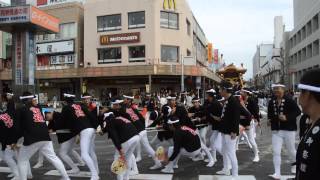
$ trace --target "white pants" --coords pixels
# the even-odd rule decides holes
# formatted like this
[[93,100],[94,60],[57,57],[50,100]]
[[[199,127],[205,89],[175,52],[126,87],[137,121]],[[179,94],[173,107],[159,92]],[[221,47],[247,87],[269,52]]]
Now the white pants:
[[255,138],[255,132],[254,132],[255,130],[254,125],[255,127],[254,123],[251,123],[250,129],[249,130],[245,130],[246,134],[247,134],[248,140],[251,145],[255,156],[259,155],[258,154],[258,148]]
[[[0,150],[1,151],[0,158],[4,160],[10,169],[13,174],[14,174],[14,177],[19,177],[19,171],[16,160],[13,158],[17,155],[17,151],[16,153],[15,151],[8,147],[5,150],[5,151]],[[1,144],[0,143],[0,148],[2,148]]]
[[206,139],[207,132],[207,128],[209,127],[203,127],[200,129],[196,129],[199,131],[199,135],[200,139],[202,142],[203,143],[206,145],[207,143],[207,137]]
[[213,159],[216,161],[216,151],[217,151],[221,154],[222,154],[221,151],[222,146],[221,143],[222,145],[221,138],[221,134],[218,130],[214,130],[213,129],[212,134],[210,138],[210,148],[212,152]]
[[210,139],[212,135],[213,131],[212,129],[212,125],[209,124],[207,128],[206,139],[207,139],[206,142],[207,147],[210,147],[211,146],[210,142],[211,143]]
[[91,173],[91,178],[94,179],[98,179],[99,175],[99,171],[97,159],[95,152],[94,146],[95,130],[92,128],[88,128],[83,130],[80,132],[80,140],[81,156],[84,161],[88,167]]
[[[185,156],[189,157],[194,158],[200,154],[201,154],[201,148],[200,148],[197,150],[193,152],[188,152],[183,148],[181,148],[179,153],[173,161],[170,161],[166,167],[172,169],[173,169],[174,166],[178,165],[178,162],[181,156]],[[168,153],[168,157],[172,157],[170,156],[172,155],[174,151],[174,147],[172,145],[170,148],[169,146]]]
[[[127,180],[129,179],[130,171],[132,168],[132,163],[134,155],[134,151],[137,145],[140,140],[139,136],[137,135],[127,141],[121,144],[122,149],[124,153],[125,159],[127,163],[127,170],[124,175],[117,175],[117,180]],[[116,151],[114,157],[116,161],[119,157],[120,156],[118,151]]]
[[233,139],[230,138],[232,137],[228,134],[222,134],[222,146],[223,158],[224,168],[229,168],[229,163],[231,163],[232,169],[232,176],[236,177],[237,175],[238,177],[238,162],[236,154],[236,144],[237,138]]
[[69,140],[65,142],[63,142],[60,146],[59,155],[64,162],[72,169],[78,169],[77,165],[75,164],[68,154],[71,153],[72,153],[74,145],[75,145],[76,141],[76,137],[74,137]]
[[22,146],[19,153],[18,160],[18,164],[20,175],[20,179],[23,180],[27,180],[28,167],[30,167],[29,162],[30,158],[39,150],[48,160],[60,173],[65,180],[69,180],[69,178],[67,174],[64,166],[62,162],[56,155],[54,151],[52,142],[50,141],[43,141],[35,143],[34,143],[28,146]]
[[[142,130],[139,134],[140,139],[140,143],[144,148],[149,155],[153,157],[151,158],[155,159],[153,160],[156,161],[155,152],[153,148],[151,146],[148,139],[147,135],[147,131],[145,129],[143,132]],[[140,148],[140,155],[139,153],[139,149],[138,151],[138,156],[141,157],[141,146],[139,148],[139,145],[137,145],[137,149],[138,149]]]
[[272,132],[272,136],[273,156],[273,162],[274,166],[275,174],[279,176],[281,175],[281,150],[284,142],[289,153],[289,157],[292,163],[295,162],[296,155],[295,138],[296,132],[294,131],[287,131],[281,130],[279,131],[274,131]]
[[[201,146],[201,150],[204,151],[207,156],[209,160],[209,162],[215,161],[215,160],[211,153],[210,152],[209,148],[207,146],[203,141],[201,138],[201,130],[198,130],[197,128],[196,132],[198,135],[200,139]],[[206,134],[207,133],[203,134],[206,135]],[[206,130],[205,131],[206,133]]]

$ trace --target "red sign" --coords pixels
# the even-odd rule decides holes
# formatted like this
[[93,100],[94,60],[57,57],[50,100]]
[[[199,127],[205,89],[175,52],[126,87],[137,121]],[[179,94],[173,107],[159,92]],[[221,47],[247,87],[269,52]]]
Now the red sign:
[[214,53],[213,57],[214,61],[214,64],[218,64],[219,62],[219,50],[218,49],[214,49]]
[[136,32],[134,33],[128,33],[120,34],[108,35],[104,35],[100,36],[100,44],[103,45],[121,44],[132,43],[136,43],[140,42],[140,32]]
[[37,0],[37,6],[46,5],[47,5],[47,0]]
[[34,7],[31,7],[31,16],[30,21],[34,24],[38,25],[44,28],[52,31],[56,33],[60,32],[59,31],[59,26],[60,20]]

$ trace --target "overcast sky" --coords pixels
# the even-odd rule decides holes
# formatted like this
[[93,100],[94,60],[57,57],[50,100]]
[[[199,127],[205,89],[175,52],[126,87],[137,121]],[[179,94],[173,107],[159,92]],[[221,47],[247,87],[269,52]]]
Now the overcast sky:
[[232,63],[239,65],[242,63],[248,68],[248,72],[246,75],[246,79],[251,78],[252,74],[252,59],[256,50],[256,46],[262,42],[273,42],[273,23],[274,17],[280,15],[284,17],[284,22],[286,26],[286,30],[292,30],[293,26],[293,0],[188,0],[197,20],[204,31],[209,41],[213,43],[214,47],[220,50],[224,55],[227,64]]
[[[256,50],[256,46],[262,42],[273,42],[273,18],[280,15],[284,17],[284,22],[286,26],[286,30],[291,30],[293,27],[293,0],[188,0],[189,3],[199,23],[206,34],[208,40],[214,44],[214,48],[220,49],[220,50],[224,55],[227,64],[232,63],[239,65],[243,62],[248,71],[246,75],[246,80],[252,76],[252,59]],[[10,2],[10,0],[2,0],[5,2]]]

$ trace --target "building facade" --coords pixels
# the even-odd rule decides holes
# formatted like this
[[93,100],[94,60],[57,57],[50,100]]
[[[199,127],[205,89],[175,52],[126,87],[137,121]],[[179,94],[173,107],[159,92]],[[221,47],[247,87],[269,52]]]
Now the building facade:
[[204,33],[195,18],[188,4],[185,0],[155,0],[151,1],[139,0],[93,0],[85,3],[84,9],[85,13],[84,28],[85,33],[84,38],[84,65],[85,69],[95,69],[96,76],[86,78],[84,83],[88,91],[99,91],[95,94],[104,94],[109,91],[115,94],[122,94],[122,88],[130,89],[132,93],[150,91],[155,92],[164,89],[169,89],[175,91],[180,91],[181,74],[184,74],[184,82],[187,90],[192,88],[196,88],[196,78],[202,78],[202,84],[201,89],[214,81],[219,81],[218,77],[208,68],[207,51],[207,40]]
[[307,71],[314,68],[319,68],[320,61],[319,60],[319,43],[320,35],[319,26],[320,1],[314,0],[294,0],[294,28],[290,34],[288,44],[289,49],[288,62],[289,66],[288,70],[290,79],[290,83],[289,84],[291,88],[296,89],[296,86],[303,74]]
[[[205,89],[221,79],[213,71],[208,68],[207,45],[207,39],[186,1],[166,0],[156,0],[152,1],[138,0],[127,1],[123,0],[94,0],[83,3],[76,0],[61,1],[49,0],[38,0],[32,2],[46,12],[60,19],[60,34],[37,34],[36,39],[36,48],[37,54],[35,79],[38,93],[45,93],[45,99],[51,99],[55,96],[59,100],[66,91],[79,95],[83,92],[88,91],[98,98],[103,98],[109,94],[116,95],[124,93],[124,89],[133,93],[152,92],[157,92],[161,89],[167,89],[178,92],[184,84],[185,90],[197,88]],[[0,81],[11,82],[12,69],[8,68],[0,71]]]
[[41,78],[37,79],[38,91],[41,92],[46,92],[49,98],[59,94],[60,98],[64,92],[71,92],[80,93],[80,82],[79,77],[75,78],[70,78],[65,72],[71,69],[83,68],[83,33],[84,35],[83,29],[84,15],[83,4],[80,2],[59,2],[46,4],[38,1],[39,8],[51,15],[55,16],[60,19],[60,32],[56,34],[38,34],[36,37],[36,51],[37,55],[36,68],[39,73],[50,73],[54,76],[55,73],[60,73],[63,78]]

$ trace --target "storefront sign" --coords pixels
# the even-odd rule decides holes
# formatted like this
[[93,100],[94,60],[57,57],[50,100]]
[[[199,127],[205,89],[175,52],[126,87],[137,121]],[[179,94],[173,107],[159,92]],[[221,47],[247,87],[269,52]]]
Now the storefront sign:
[[29,8],[28,6],[22,6],[18,7],[5,7],[0,9],[0,23],[13,23],[28,22],[30,17],[30,13]]
[[213,55],[212,56],[213,47],[212,43],[208,43],[207,48],[208,63],[211,64],[212,63]]
[[20,33],[16,33],[15,46],[15,84],[18,85],[23,85],[23,64],[22,60],[23,52],[23,33],[19,32]]
[[46,6],[59,4],[71,2],[84,2],[81,0],[37,0],[37,6]]
[[176,0],[163,0],[163,9],[168,10],[176,10]]
[[34,85],[35,83],[35,52],[35,37],[33,33],[28,32],[28,36],[29,42],[28,40],[29,46],[27,47],[29,50],[29,54],[27,54],[28,58],[28,73],[29,71],[28,78],[28,85]]
[[32,23],[57,33],[59,32],[59,23],[60,23],[59,19],[56,18],[34,7],[31,7],[31,21]]
[[100,36],[100,44],[103,45],[121,44],[132,43],[136,43],[140,42],[140,32],[137,32],[133,33],[118,34],[110,35],[104,35]]
[[37,7],[29,6],[19,6],[15,7],[0,7],[0,25],[5,28],[9,25],[22,24],[26,23],[27,24],[36,25],[41,27],[47,30],[49,30],[55,33],[59,33],[59,23],[60,23],[59,19],[55,18],[55,17],[48,14],[43,11],[36,8]]
[[64,53],[70,52],[74,52],[74,40],[70,40],[66,41],[53,42],[47,43],[41,43],[36,45],[36,54],[38,55],[47,54]]
[[213,58],[214,60],[214,64],[218,64],[219,62],[219,50],[218,49],[214,49],[214,54]]

